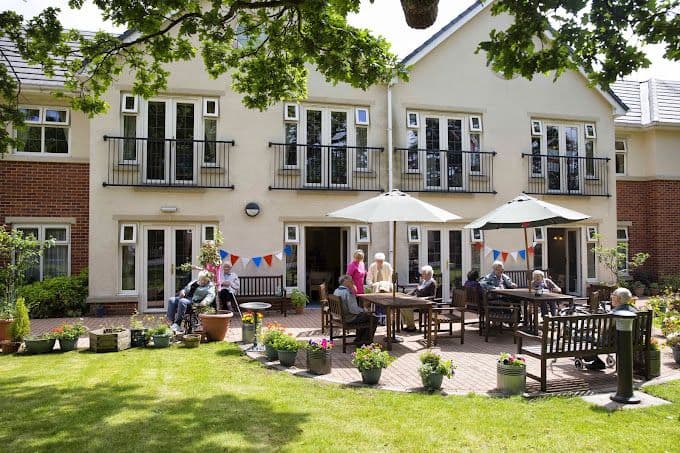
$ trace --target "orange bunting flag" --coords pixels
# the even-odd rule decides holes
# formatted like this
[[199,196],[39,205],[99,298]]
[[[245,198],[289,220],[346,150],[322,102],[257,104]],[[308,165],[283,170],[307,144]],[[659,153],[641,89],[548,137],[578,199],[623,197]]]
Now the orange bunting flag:
[[502,251],[501,254],[502,261],[505,262],[507,258],[509,253],[506,251]]
[[231,253],[230,258],[231,264],[233,265],[238,261],[240,257],[236,255],[232,254]]
[[528,249],[528,253],[530,254],[534,254],[534,248],[533,246],[529,246]]
[[267,255],[264,255],[263,257],[264,261],[269,265],[267,266],[271,266],[272,264],[273,255],[271,254]]
[[484,246],[485,245],[481,242],[475,242],[474,244],[476,249],[479,250],[481,250]]

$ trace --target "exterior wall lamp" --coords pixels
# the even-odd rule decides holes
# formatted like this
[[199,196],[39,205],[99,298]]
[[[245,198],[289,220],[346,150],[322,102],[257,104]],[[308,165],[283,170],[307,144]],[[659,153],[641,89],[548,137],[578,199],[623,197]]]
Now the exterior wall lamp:
[[246,204],[245,208],[245,212],[247,216],[252,217],[256,217],[260,212],[260,208],[258,204],[254,202],[250,202]]

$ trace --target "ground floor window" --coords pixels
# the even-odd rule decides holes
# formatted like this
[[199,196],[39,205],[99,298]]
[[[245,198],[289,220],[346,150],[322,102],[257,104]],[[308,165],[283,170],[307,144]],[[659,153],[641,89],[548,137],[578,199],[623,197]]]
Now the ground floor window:
[[30,282],[58,276],[70,275],[70,230],[68,226],[60,225],[15,225],[14,228],[20,231],[26,236],[31,236],[40,241],[54,239],[54,244],[49,248],[45,249],[35,266],[28,271],[27,276],[27,281]]
[[587,256],[587,279],[596,279],[596,258],[595,251],[596,243],[592,242],[588,242],[586,250]]
[[473,243],[471,246],[471,261],[470,270],[476,270],[481,276],[481,252],[479,247],[477,243]]
[[628,275],[629,249],[629,244],[628,227],[617,227],[617,248],[620,256],[618,268],[619,268],[619,272],[623,275]]
[[285,267],[286,287],[298,287],[298,244],[287,244],[291,251],[289,254],[285,255]]
[[419,261],[419,244],[408,244],[408,283],[419,283],[420,270]]
[[136,291],[136,244],[123,244],[121,247],[121,291]]

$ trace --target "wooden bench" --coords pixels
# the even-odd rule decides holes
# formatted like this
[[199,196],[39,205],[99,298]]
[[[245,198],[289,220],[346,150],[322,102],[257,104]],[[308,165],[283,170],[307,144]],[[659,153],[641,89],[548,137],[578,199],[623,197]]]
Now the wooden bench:
[[[533,335],[520,331],[516,332],[517,340],[517,352],[540,360],[540,377],[527,372],[527,376],[540,382],[541,391],[545,392],[547,388],[546,367],[547,361],[551,359],[571,357],[575,358],[603,354],[616,353],[616,340],[615,317],[612,313],[571,316],[546,316],[543,323],[541,335]],[[653,311],[640,311],[633,325],[633,340],[634,352],[643,352],[642,356],[645,357],[644,374],[647,379],[650,374],[649,364],[646,358],[646,353],[649,349],[650,345]],[[537,341],[540,345],[525,346],[522,341],[526,339]]]
[[287,316],[287,310],[292,308],[290,301],[286,296],[283,276],[239,276],[240,288],[237,297],[239,303],[251,301],[256,302],[263,302],[270,303],[273,310],[280,310],[284,317]]

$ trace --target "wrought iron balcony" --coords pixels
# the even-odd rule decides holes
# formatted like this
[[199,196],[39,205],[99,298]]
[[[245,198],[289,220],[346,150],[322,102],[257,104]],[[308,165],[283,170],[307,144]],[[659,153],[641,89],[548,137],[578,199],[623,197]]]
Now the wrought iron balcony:
[[273,143],[269,142],[269,146],[273,151],[270,164],[272,179],[269,190],[319,190],[342,191],[384,191],[381,182],[382,172],[381,165],[384,148],[374,147],[359,147],[351,146]]
[[229,152],[235,141],[216,141],[104,136],[104,141],[108,143],[107,176],[103,186],[175,187],[234,189],[229,176]]
[[472,151],[431,150],[407,148],[395,148],[395,157],[398,162],[396,168],[400,169],[401,180],[400,187],[403,192],[427,192],[496,193],[493,187],[493,162],[496,152]]
[[526,158],[528,184],[525,193],[530,194],[548,194],[582,196],[610,196],[609,189],[609,158],[604,158],[523,153],[521,157]]

